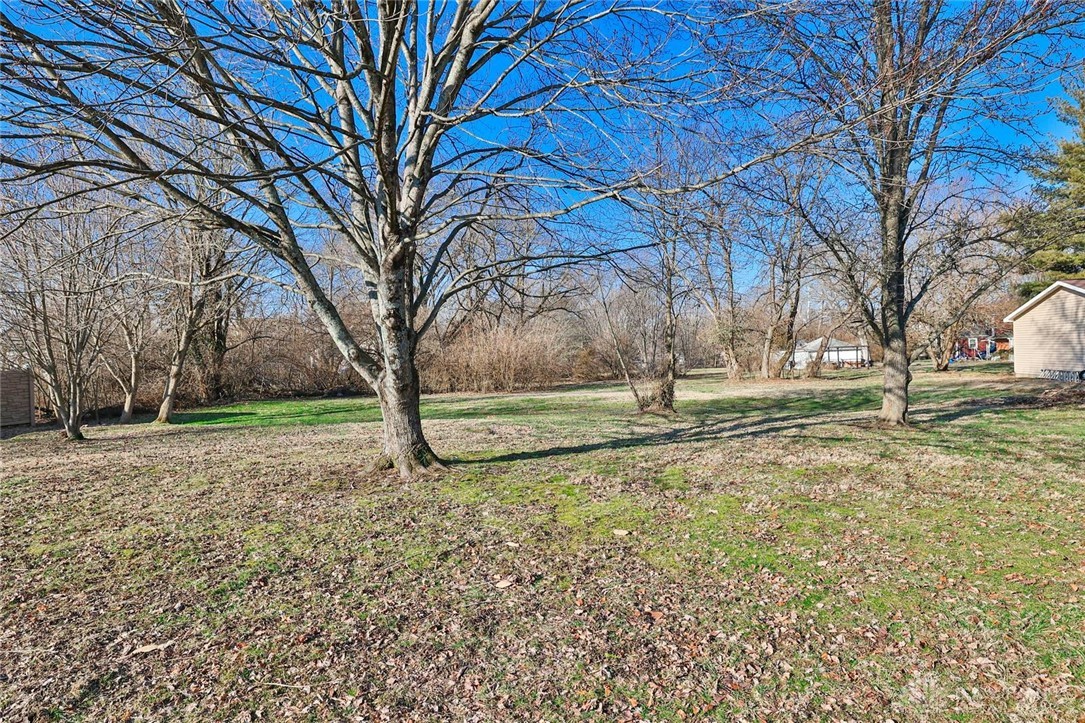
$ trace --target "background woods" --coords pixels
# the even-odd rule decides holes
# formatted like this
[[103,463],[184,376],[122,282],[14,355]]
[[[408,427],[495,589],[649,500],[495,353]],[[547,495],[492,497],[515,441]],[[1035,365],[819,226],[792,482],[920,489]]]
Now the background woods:
[[[817,374],[833,345],[850,344],[884,366],[883,424],[907,422],[909,365],[923,354],[945,369],[961,328],[984,321],[1019,280],[1013,273],[1063,272],[1077,248],[1052,231],[1076,210],[1073,143],[1031,165],[1029,156],[1042,150],[1028,98],[1070,77],[1083,8],[1071,2],[732,4],[681,8],[565,2],[374,4],[345,0],[212,6],[190,2],[25,0],[1,14],[5,286],[9,363],[33,365],[48,403],[73,438],[87,409],[113,407],[123,422],[156,406],[158,422],[170,422],[177,406],[252,396],[366,391],[379,397],[385,446],[377,464],[412,474],[441,464],[423,434],[418,396],[424,391],[509,391],[577,380],[626,378],[642,408],[675,411],[674,379],[694,366],[721,366],[731,377]],[[1065,120],[1078,123],[1080,93],[1058,107]],[[1015,178],[1028,167],[1042,183],[1036,194]]]

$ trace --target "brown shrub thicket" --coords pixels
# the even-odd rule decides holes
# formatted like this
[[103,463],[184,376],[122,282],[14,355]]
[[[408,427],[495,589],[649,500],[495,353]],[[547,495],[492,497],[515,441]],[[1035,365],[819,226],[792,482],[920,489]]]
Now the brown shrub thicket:
[[420,375],[424,390],[431,392],[504,392],[545,387],[572,378],[576,360],[583,347],[576,347],[569,329],[558,323],[545,320],[537,320],[522,328],[466,328],[449,343],[443,345],[437,344],[426,350],[420,361]]

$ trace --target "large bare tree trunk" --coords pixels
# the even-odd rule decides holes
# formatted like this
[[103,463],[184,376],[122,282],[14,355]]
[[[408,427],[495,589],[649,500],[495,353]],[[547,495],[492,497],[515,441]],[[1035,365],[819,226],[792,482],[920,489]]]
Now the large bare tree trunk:
[[373,468],[395,467],[403,478],[407,479],[426,472],[445,468],[425,438],[422,427],[420,409],[420,385],[415,360],[417,333],[414,328],[410,301],[412,297],[411,280],[406,258],[411,252],[408,243],[385,259],[372,304],[381,343],[382,368],[375,389],[381,406],[383,419],[383,449]]
[[208,292],[210,299],[207,305],[209,318],[202,332],[194,339],[192,348],[194,369],[198,374],[200,396],[203,403],[214,402],[226,398],[226,391],[223,379],[226,355],[229,349],[229,335],[233,312],[235,288],[235,280],[230,280]]
[[395,466],[401,477],[409,478],[425,472],[442,469],[443,465],[425,438],[422,427],[420,411],[420,384],[413,361],[405,361],[401,364],[391,366],[385,371],[377,391],[383,418],[383,450],[374,467],[387,469]]
[[909,405],[909,385],[912,378],[909,368],[909,356],[902,328],[898,334],[893,331],[885,346],[884,361],[883,401],[879,419],[882,424],[892,426],[907,424],[907,417]]
[[[881,183],[882,277],[883,281],[881,319],[884,354],[883,402],[879,418],[882,425],[895,426],[907,424],[909,384],[911,380],[906,334],[906,328],[909,317],[906,283],[906,246],[910,211],[905,190],[908,180],[909,155],[895,144],[886,142]],[[877,9],[880,21],[879,47],[887,58],[892,58],[892,25],[885,16],[891,11],[889,3],[879,2]],[[902,131],[898,128],[886,132],[889,137]],[[893,61],[883,59],[887,64]]]
[[738,350],[737,335],[735,331],[735,316],[733,312],[725,331],[717,321],[718,330],[717,334],[721,346],[722,362],[727,374],[728,378],[733,380],[741,378],[742,374],[738,356]]
[[86,438],[81,431],[82,421],[79,414],[71,414],[69,409],[57,408],[57,415],[61,422],[64,429],[66,438],[71,441],[81,441]]
[[887,247],[884,252],[887,267],[885,275],[887,281],[884,291],[885,302],[882,314],[884,357],[883,401],[879,419],[883,425],[896,426],[907,424],[909,384],[911,380],[910,363],[906,335],[907,318],[904,264],[903,202],[895,207],[896,212],[886,213],[884,225],[884,242]]

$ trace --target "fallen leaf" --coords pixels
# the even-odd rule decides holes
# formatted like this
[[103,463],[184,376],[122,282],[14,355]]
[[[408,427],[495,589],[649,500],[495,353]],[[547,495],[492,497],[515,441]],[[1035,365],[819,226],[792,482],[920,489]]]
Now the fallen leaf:
[[630,534],[628,530],[622,529],[614,529],[613,534],[617,536],[625,536],[629,534]]
[[149,644],[138,647],[131,651],[128,655],[143,654],[160,650],[164,650],[175,642],[171,640],[161,644]]

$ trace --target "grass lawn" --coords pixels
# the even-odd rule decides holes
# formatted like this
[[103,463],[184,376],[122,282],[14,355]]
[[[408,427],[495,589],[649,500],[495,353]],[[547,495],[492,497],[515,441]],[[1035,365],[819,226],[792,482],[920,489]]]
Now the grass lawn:
[[363,472],[379,441],[379,412],[366,398],[261,402],[182,412],[178,426],[90,427],[85,444],[64,443],[53,430],[0,441],[0,720],[549,720],[674,720],[1069,721],[1085,717],[1085,404],[1050,402],[1042,382],[1014,381],[1005,365],[989,364],[915,377],[913,428],[885,431],[870,426],[881,395],[877,373],[853,370],[820,381],[732,382],[709,370],[681,381],[677,418],[636,414],[620,385],[593,385],[521,395],[449,395],[426,398],[423,411],[432,445],[455,463],[453,473],[409,482]]

